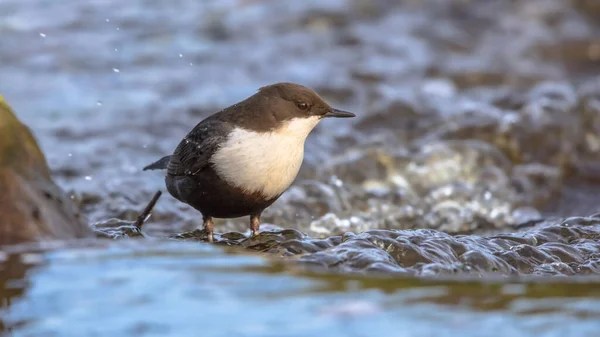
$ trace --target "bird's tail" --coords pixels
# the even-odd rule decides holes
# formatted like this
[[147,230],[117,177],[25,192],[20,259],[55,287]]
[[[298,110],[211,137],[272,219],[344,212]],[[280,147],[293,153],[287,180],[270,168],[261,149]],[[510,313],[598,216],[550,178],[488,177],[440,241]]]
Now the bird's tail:
[[155,170],[166,169],[170,160],[171,157],[172,156],[168,155],[149,165],[143,168],[143,171],[150,170]]

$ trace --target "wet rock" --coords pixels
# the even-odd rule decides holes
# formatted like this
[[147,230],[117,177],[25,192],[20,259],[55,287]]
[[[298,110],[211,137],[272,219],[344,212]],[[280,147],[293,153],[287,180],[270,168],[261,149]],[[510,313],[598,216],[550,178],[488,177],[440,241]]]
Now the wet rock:
[[2,97],[0,95],[0,245],[4,245],[46,240],[80,238],[89,235],[90,231],[80,216],[74,204],[54,182],[51,177],[45,158],[30,130],[18,120]]

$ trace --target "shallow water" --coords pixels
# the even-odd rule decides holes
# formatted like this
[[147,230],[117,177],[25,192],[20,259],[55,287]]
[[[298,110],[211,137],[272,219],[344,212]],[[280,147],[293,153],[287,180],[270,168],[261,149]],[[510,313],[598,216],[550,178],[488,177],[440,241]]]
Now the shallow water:
[[204,336],[377,336],[392,333],[398,336],[523,336],[594,335],[600,315],[600,292],[596,284],[585,279],[537,280],[513,282],[507,280],[483,282],[479,280],[417,280],[403,277],[381,278],[313,273],[285,262],[224,250],[215,246],[169,242],[122,241],[68,249],[59,249],[47,254],[9,255],[3,256],[2,268],[10,273],[13,280],[5,284],[1,303],[12,303],[10,310],[2,315],[2,324],[16,336],[196,336],[200,333]]
[[[95,242],[98,247],[46,253],[41,264],[23,276],[24,268],[10,258],[1,271],[4,293],[30,285],[23,297],[12,301],[5,323],[21,335],[82,335],[96,330],[99,335],[156,334],[187,335],[202,325],[209,335],[312,335],[312,331],[334,335],[371,335],[378,331],[410,331],[412,335],[469,335],[588,334],[599,311],[596,289],[600,270],[600,217],[591,215],[600,211],[600,40],[600,11],[590,2],[550,0],[504,1],[372,1],[352,0],[287,2],[266,0],[191,1],[182,0],[86,1],[5,0],[0,3],[0,91],[37,136],[57,180],[79,204],[95,228],[112,238],[140,234],[128,227],[157,189],[165,189],[161,172],[140,172],[143,166],[172,151],[181,138],[204,116],[254,93],[259,86],[279,81],[294,81],[313,87],[334,106],[357,113],[355,120],[325,121],[308,138],[304,165],[296,182],[263,216],[265,233],[247,240],[247,218],[217,222],[219,248],[194,243],[142,241],[121,243]],[[144,228],[145,237],[203,240],[199,213],[164,194]],[[507,277],[557,277],[550,286],[516,286],[520,293],[505,295],[504,285],[490,286],[459,280],[432,285],[421,278],[453,276],[510,281]],[[226,245],[269,254],[249,258],[220,252]],[[300,263],[290,270],[279,265],[281,261]],[[572,284],[576,277],[587,277],[583,286]],[[113,274],[118,281],[99,281]]]

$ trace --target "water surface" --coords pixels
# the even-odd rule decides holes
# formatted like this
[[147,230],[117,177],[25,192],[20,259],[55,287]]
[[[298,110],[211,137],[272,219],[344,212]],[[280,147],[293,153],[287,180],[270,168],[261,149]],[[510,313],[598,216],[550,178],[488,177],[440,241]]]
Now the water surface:
[[600,290],[594,282],[586,279],[538,280],[512,282],[508,280],[421,280],[393,277],[354,276],[314,273],[282,261],[275,261],[258,256],[228,251],[214,246],[171,242],[123,242],[81,245],[77,248],[60,249],[44,254],[4,255],[2,265],[2,303],[12,303],[10,309],[2,311],[2,325],[16,336],[235,336],[377,336],[391,334],[398,336],[559,336],[591,336],[597,331],[600,314]]

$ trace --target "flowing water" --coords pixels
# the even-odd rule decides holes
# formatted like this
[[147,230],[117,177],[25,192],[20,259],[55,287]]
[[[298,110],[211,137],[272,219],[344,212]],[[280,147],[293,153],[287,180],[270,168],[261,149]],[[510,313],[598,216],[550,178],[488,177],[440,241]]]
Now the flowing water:
[[11,279],[3,285],[7,295],[2,301],[11,306],[2,323],[17,336],[317,336],[458,336],[593,336],[597,332],[600,315],[600,290],[593,280],[580,279],[566,280],[533,279],[528,281],[503,280],[443,279],[420,280],[404,277],[389,278],[316,273],[288,265],[282,261],[231,252],[213,246],[174,242],[139,242],[135,241],[81,246],[77,248],[61,249],[42,255],[37,252],[24,255],[8,254],[3,257],[3,275]]
[[[420,1],[358,0],[312,1],[236,0],[28,1],[0,1],[0,92],[24,122],[31,126],[45,152],[56,179],[77,203],[101,236],[143,238],[46,244],[32,247],[7,247],[0,255],[0,326],[12,336],[197,336],[381,336],[507,336],[593,336],[600,327],[600,214],[600,79],[600,7],[593,1],[538,0],[508,1]],[[304,165],[294,185],[263,216],[263,234],[248,240],[247,218],[217,221],[217,245],[201,244],[205,233],[193,229],[201,223],[199,213],[164,194],[141,234],[128,226],[164,182],[160,172],[140,172],[143,166],[172,151],[181,138],[203,117],[254,93],[261,85],[288,80],[313,87],[334,106],[357,113],[355,120],[323,121],[309,137]]]

